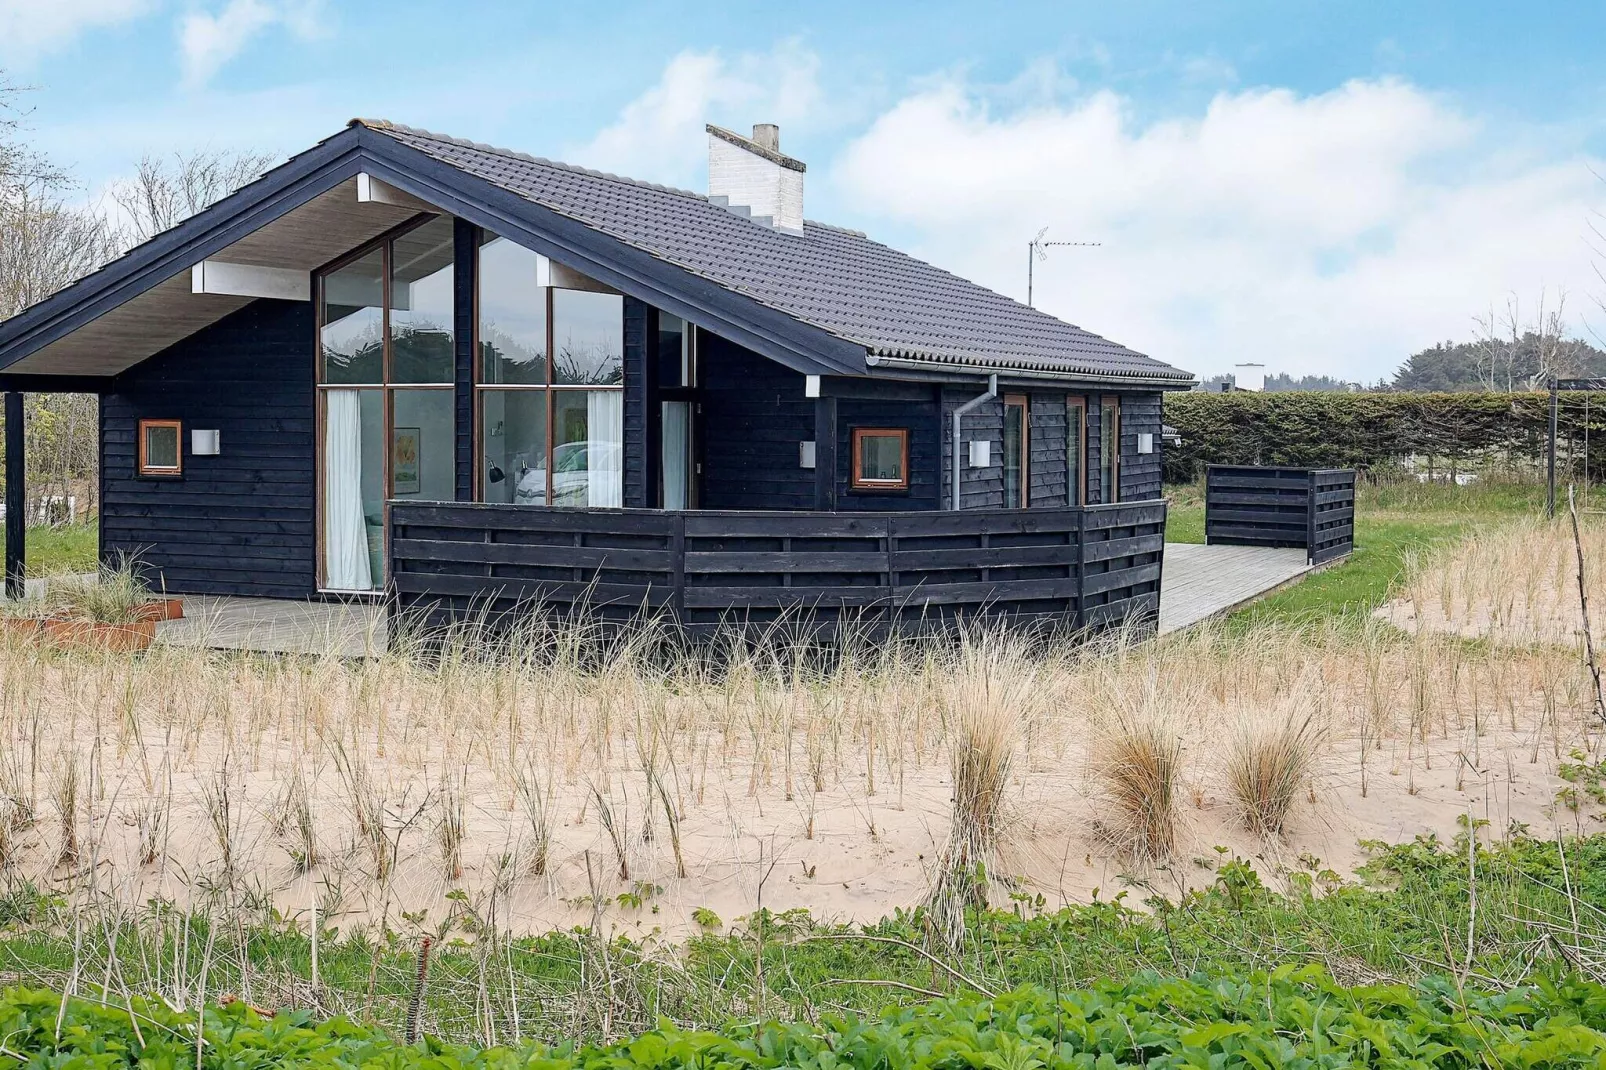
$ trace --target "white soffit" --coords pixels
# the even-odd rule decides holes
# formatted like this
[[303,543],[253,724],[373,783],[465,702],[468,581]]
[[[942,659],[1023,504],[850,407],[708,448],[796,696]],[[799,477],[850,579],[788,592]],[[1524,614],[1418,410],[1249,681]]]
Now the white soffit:
[[[119,373],[248,304],[252,297],[193,292],[192,265],[186,265],[168,279],[5,369],[8,373],[99,376]],[[216,253],[211,259],[228,264],[267,267],[306,275],[414,216],[420,209],[374,201],[357,201],[357,180],[353,177]]]

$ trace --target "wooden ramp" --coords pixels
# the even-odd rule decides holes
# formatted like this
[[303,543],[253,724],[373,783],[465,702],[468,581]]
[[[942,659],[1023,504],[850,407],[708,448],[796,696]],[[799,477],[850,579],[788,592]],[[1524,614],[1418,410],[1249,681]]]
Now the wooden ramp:
[[1159,631],[1161,635],[1184,629],[1257,599],[1312,571],[1304,549],[1248,546],[1166,543],[1162,577]]

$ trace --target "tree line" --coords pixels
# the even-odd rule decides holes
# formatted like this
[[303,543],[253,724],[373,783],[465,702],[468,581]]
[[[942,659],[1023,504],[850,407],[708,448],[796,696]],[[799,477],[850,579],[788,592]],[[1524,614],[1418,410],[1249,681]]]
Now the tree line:
[[[133,177],[113,185],[99,202],[86,201],[84,187],[66,170],[29,143],[26,94],[0,70],[0,321],[9,318],[254,179],[272,163],[267,154],[211,151],[144,156]],[[30,523],[53,523],[92,515],[98,508],[98,401],[92,394],[29,394],[24,412]],[[0,448],[0,472],[9,460]]]

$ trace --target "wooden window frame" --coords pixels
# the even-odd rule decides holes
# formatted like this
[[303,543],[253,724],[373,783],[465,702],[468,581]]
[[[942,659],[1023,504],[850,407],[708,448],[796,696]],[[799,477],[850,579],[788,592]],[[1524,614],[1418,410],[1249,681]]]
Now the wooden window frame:
[[[137,427],[137,474],[143,478],[176,478],[182,476],[183,466],[183,452],[182,421],[178,419],[139,419]],[[149,463],[147,453],[147,432],[150,428],[171,427],[175,432],[176,439],[175,462],[173,466],[154,466]]]
[[[850,490],[861,492],[907,492],[910,486],[909,451],[909,432],[907,428],[865,427],[853,427],[850,432],[851,452]],[[885,437],[896,437],[900,444],[900,461],[901,479],[895,480],[863,479],[861,464],[863,439],[870,436]]]
[[[1021,431],[1019,464],[1021,484],[1020,489],[1020,502],[1018,506],[1003,506],[1007,508],[1028,508],[1030,504],[1030,459],[1031,455],[1030,440],[1031,410],[1029,396],[1024,394],[1005,394],[1004,399],[1004,426],[1000,432],[1000,441],[1002,446],[1004,431],[1007,427],[1008,411],[1010,407],[1018,407],[1021,411]],[[1008,460],[1007,455],[1003,458],[1003,463],[1007,467]]]
[[1068,450],[1075,449],[1078,460],[1076,467],[1077,479],[1074,486],[1068,484],[1068,505],[1078,507],[1086,505],[1087,474],[1087,401],[1085,397],[1068,395],[1066,399],[1067,423],[1067,435],[1069,440],[1072,423],[1072,414],[1073,410],[1080,414],[1080,426],[1074,440],[1067,443]]
[[[474,247],[474,316],[472,328],[474,415],[474,497],[476,502],[483,502],[484,489],[482,475],[485,466],[483,405],[486,395],[495,391],[541,391],[545,394],[547,471],[545,505],[531,508],[552,508],[555,476],[554,456],[556,399],[559,392],[625,391],[624,321],[621,314],[620,333],[622,350],[621,381],[618,385],[562,384],[556,382],[556,356],[555,291],[563,287],[551,286],[537,287],[545,304],[546,356],[546,375],[543,383],[508,384],[483,382],[481,335],[480,294],[483,277],[481,258],[486,236],[512,241],[480,227]],[[621,441],[621,462],[625,444]]]
[[[1122,462],[1121,447],[1122,402],[1118,395],[1100,399],[1101,499],[1101,504],[1115,504],[1120,502],[1120,482]],[[1107,451],[1103,423],[1106,411],[1113,414],[1113,427],[1108,438],[1108,444],[1111,448]],[[1109,485],[1105,485],[1104,472],[1110,473]]]

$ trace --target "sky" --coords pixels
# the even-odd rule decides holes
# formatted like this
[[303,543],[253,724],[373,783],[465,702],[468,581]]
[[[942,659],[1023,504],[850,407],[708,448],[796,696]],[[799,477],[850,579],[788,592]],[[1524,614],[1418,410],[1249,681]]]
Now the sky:
[[142,155],[213,149],[295,154],[358,116],[380,118],[698,191],[706,187],[705,121],[743,130],[760,121],[780,124],[783,150],[805,161],[808,218],[852,227],[1015,298],[1025,299],[1029,240],[1046,227],[1045,240],[1099,244],[1048,248],[1034,270],[1038,307],[1204,377],[1252,360],[1275,372],[1371,382],[1389,376],[1408,354],[1440,341],[1471,339],[1490,318],[1527,324],[1560,306],[1571,334],[1606,336],[1606,240],[1606,118],[1606,2],[1241,2],[878,3],[570,4],[420,0],[0,0],[0,69],[28,91],[27,137],[77,177],[89,202],[132,173]]

